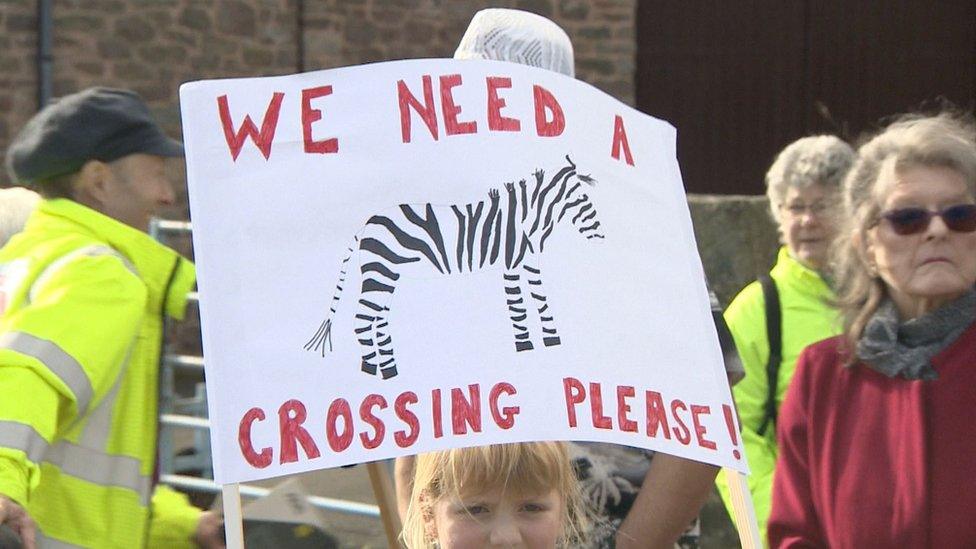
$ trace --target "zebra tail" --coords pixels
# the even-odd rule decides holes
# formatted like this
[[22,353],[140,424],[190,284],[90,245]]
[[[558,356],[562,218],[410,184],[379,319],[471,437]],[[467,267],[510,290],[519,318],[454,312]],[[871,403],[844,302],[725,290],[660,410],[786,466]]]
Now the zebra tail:
[[332,320],[341,297],[345,282],[347,271],[346,272],[347,265],[355,250],[358,247],[359,237],[355,235],[353,245],[348,248],[348,253],[341,263],[339,277],[336,285],[336,289],[330,307],[330,311],[311,338],[304,345],[305,350],[314,352],[319,350],[323,358],[326,352],[325,347],[327,342],[329,353],[333,350],[331,338]]

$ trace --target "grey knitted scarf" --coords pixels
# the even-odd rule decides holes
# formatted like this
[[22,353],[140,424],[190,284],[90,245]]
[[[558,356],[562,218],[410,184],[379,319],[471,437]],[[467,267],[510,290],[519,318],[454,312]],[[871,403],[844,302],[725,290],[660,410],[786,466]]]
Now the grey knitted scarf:
[[900,376],[909,380],[935,380],[938,376],[931,362],[932,358],[953,343],[976,319],[976,291],[971,290],[963,296],[923,316],[900,323],[897,307],[889,298],[885,300],[865,327],[863,334],[857,345],[856,356],[873,369],[889,377]]

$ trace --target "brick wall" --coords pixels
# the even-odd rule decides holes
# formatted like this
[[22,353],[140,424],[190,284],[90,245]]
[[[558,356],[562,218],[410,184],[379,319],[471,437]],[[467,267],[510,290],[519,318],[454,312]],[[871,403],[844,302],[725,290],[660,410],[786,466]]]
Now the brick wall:
[[551,18],[565,30],[574,44],[578,77],[630,104],[634,102],[635,27],[636,0],[366,0],[361,1],[327,0],[307,2],[305,38],[307,70],[383,60],[426,57],[451,57],[474,12],[487,7],[509,7],[527,10]]
[[[635,32],[634,21],[637,0],[513,0],[493,2],[468,0],[55,0],[53,4],[53,94],[58,97],[96,84],[134,89],[144,97],[167,132],[179,136],[178,87],[182,82],[204,78],[274,75],[395,59],[425,57],[450,57],[472,14],[485,7],[516,7],[551,17],[567,31],[576,47],[577,76],[632,105],[634,101]],[[0,5],[0,152],[37,108],[37,0],[1,0]],[[9,184],[5,171],[0,177],[0,186]],[[182,170],[176,166],[172,171],[178,178]]]
[[[11,137],[36,110],[37,83],[37,72],[34,60],[36,56],[37,29],[34,2],[29,0],[5,0],[0,6],[0,149],[4,150]],[[3,183],[7,181],[5,172],[0,178]]]

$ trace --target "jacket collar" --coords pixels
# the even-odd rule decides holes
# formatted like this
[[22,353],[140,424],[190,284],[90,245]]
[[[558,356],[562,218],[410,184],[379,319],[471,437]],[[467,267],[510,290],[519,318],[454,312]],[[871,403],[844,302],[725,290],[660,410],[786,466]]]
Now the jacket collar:
[[778,281],[789,285],[801,293],[822,297],[832,297],[834,293],[819,272],[806,266],[791,256],[787,247],[783,246],[779,251],[776,264],[772,270]]
[[[95,210],[68,199],[49,199],[42,202],[28,223],[28,228],[41,224],[48,230],[60,228],[67,231],[80,232],[105,243],[128,258],[149,290],[149,309],[159,311],[164,301],[167,305],[167,312],[172,316],[181,317],[186,303],[186,294],[192,287],[196,279],[192,263],[183,258],[174,250],[160,243],[144,232],[137,230]],[[168,291],[169,296],[163,296]]]

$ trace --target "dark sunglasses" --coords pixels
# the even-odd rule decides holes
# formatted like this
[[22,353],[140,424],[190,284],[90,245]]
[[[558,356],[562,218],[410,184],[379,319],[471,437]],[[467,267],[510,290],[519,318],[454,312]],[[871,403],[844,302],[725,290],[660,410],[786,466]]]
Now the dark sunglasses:
[[976,232],[976,204],[960,204],[947,207],[939,211],[932,211],[918,207],[911,207],[892,210],[881,214],[881,218],[887,220],[896,234],[901,235],[910,235],[919,233],[926,230],[934,216],[939,216],[950,230],[957,232]]

